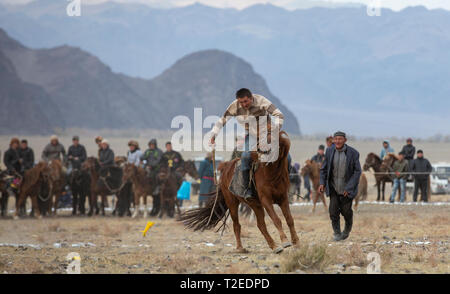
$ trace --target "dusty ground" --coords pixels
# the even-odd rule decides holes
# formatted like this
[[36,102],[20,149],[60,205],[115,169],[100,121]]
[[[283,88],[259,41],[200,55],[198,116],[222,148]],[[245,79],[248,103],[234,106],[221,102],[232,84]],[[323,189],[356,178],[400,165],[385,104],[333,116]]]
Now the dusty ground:
[[[254,221],[246,219],[242,220],[244,246],[250,251],[245,254],[234,253],[235,240],[230,227],[223,234],[212,232],[191,232],[172,219],[137,219],[111,217],[109,212],[107,217],[69,217],[69,211],[60,211],[58,217],[39,220],[27,218],[15,221],[10,218],[0,219],[0,273],[65,273],[67,253],[78,252],[81,257],[81,273],[281,273],[285,272],[330,273],[365,273],[368,264],[367,257],[368,252],[378,252],[381,258],[381,271],[385,273],[450,273],[449,243],[450,239],[450,195],[432,195],[433,205],[395,205],[363,203],[354,217],[354,228],[349,240],[337,243],[331,241],[332,231],[328,216],[320,203],[314,215],[310,212],[312,206],[291,206],[302,246],[298,249],[289,249],[278,255],[274,255],[266,244]],[[422,148],[432,163],[450,160],[450,143],[416,142],[417,148]],[[292,144],[291,153],[295,162],[303,162],[314,154],[321,141],[296,140]],[[370,151],[378,153],[381,143],[366,141],[348,142],[361,152],[361,162]],[[110,142],[117,155],[125,155],[127,138],[111,136]],[[28,138],[38,158],[48,138],[34,136]],[[86,145],[89,155],[96,155],[96,148],[91,137],[82,137],[82,143]],[[369,172],[369,201],[376,198],[373,177]],[[141,233],[148,220],[156,222],[145,238]],[[271,220],[266,217],[266,222],[274,239],[279,239]],[[2,136],[0,140],[0,150],[5,151],[10,137]],[[201,152],[190,153],[182,152],[186,159],[205,154]],[[60,139],[67,147],[71,138],[67,134]],[[404,142],[392,142],[397,152]],[[139,137],[140,142],[144,147],[149,138]],[[185,202],[185,207],[196,204],[195,197],[192,202]],[[386,191],[387,198],[391,190],[389,184]],[[162,143],[169,138],[159,137]],[[407,195],[407,201],[411,201],[411,195]],[[230,154],[218,152],[226,157]],[[440,202],[447,202],[442,205],[435,205]],[[284,222],[285,233],[287,228]]]
[[[64,273],[67,265],[66,257],[71,251],[81,254],[81,273],[277,273],[290,272],[323,273],[365,273],[368,264],[367,257],[368,252],[378,252],[381,257],[381,272],[386,273],[450,273],[449,243],[450,239],[450,205],[392,205],[363,203],[355,214],[353,232],[348,240],[337,243],[331,240],[331,230],[329,218],[321,205],[313,216],[310,205],[291,206],[301,243],[300,249],[289,249],[278,255],[273,254],[266,244],[254,221],[247,219],[242,220],[242,233],[244,245],[250,253],[240,254],[234,252],[234,237],[230,225],[223,235],[213,232],[191,232],[172,219],[144,218],[135,219],[111,217],[69,217],[67,211],[60,211],[58,217],[41,219],[0,220],[0,273]],[[156,222],[145,238],[141,233],[148,220]],[[275,240],[279,239],[271,220],[266,217],[270,232]],[[439,196],[435,200],[446,200],[446,196]],[[21,244],[18,248],[11,244]],[[185,206],[193,204],[186,201]],[[312,256],[318,256],[316,261]]]

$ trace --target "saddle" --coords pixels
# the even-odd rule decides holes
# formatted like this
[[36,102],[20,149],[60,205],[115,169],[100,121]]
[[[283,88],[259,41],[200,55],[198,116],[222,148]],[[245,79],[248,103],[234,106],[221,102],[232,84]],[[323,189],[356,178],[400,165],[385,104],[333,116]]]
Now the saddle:
[[[248,188],[250,188],[251,187],[247,187],[247,183],[245,183],[243,177],[242,172],[240,169],[241,163],[241,159],[239,159],[236,163],[232,179],[228,188],[230,192],[239,197],[244,198],[245,193]],[[250,186],[251,184],[254,192],[255,190],[255,197],[258,198],[254,178],[255,171],[256,171],[259,165],[260,164],[256,161],[252,161],[252,164],[250,170]]]

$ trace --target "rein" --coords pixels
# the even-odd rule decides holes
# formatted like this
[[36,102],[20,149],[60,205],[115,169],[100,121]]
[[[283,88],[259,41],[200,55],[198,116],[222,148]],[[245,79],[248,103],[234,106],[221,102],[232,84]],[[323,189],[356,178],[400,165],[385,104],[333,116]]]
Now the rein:
[[215,194],[216,194],[213,206],[207,223],[206,226],[208,226],[209,225],[217,202],[219,189],[219,185],[217,183],[216,165],[215,159],[215,146],[212,151],[213,161],[214,182],[214,183],[216,186],[216,190]]

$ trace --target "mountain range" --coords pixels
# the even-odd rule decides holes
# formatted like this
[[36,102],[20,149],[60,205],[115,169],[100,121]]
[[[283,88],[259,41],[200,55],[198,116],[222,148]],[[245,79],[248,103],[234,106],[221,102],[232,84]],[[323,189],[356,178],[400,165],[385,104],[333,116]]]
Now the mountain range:
[[107,2],[99,5],[83,5],[81,17],[67,17],[65,1],[41,0],[24,5],[11,5],[0,8],[0,24],[10,35],[31,48],[50,48],[65,44],[78,47],[96,56],[114,72],[147,80],[152,79],[171,66],[173,62],[195,52],[216,49],[236,55],[252,65],[255,71],[265,78],[271,89],[301,122],[303,133],[323,132],[330,133],[337,127],[356,135],[381,136],[428,136],[439,132],[447,134],[450,123],[447,112],[450,108],[450,33],[446,28],[450,27],[450,12],[442,9],[428,10],[423,7],[412,7],[396,12],[386,9],[381,9],[381,16],[369,17],[365,7],[311,8],[291,11],[271,5],[255,5],[242,10],[215,8],[199,4],[169,9],[152,8],[144,5]]
[[193,119],[194,107],[202,107],[204,117],[211,115],[221,115],[233,100],[236,89],[246,86],[251,88],[255,93],[263,94],[279,106],[286,117],[285,129],[294,134],[300,134],[299,125],[294,115],[271,93],[262,77],[253,71],[252,66],[243,60],[229,53],[217,50],[200,51],[184,57],[154,79],[139,79],[116,73],[94,56],[78,48],[65,45],[47,49],[30,49],[9,37],[7,33],[0,29],[0,78],[1,133],[51,133],[57,128],[69,127],[95,129],[107,128],[112,129],[141,129],[148,128],[164,130],[170,129],[172,119],[181,114]]

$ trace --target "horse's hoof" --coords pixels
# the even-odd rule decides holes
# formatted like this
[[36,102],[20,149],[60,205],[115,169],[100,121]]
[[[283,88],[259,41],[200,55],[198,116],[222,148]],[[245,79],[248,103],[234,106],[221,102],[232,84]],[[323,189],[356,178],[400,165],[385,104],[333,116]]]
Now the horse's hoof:
[[278,247],[274,249],[273,252],[273,253],[278,254],[279,254],[284,251],[283,247]]
[[43,217],[44,216],[40,215],[36,218],[41,219],[43,219]]
[[12,218],[15,220],[19,220],[19,216],[16,215]]
[[292,243],[290,242],[286,242],[282,244],[283,249],[284,248],[287,248],[292,246]]
[[234,251],[237,253],[248,253],[249,251],[247,249],[243,248],[239,248]]

